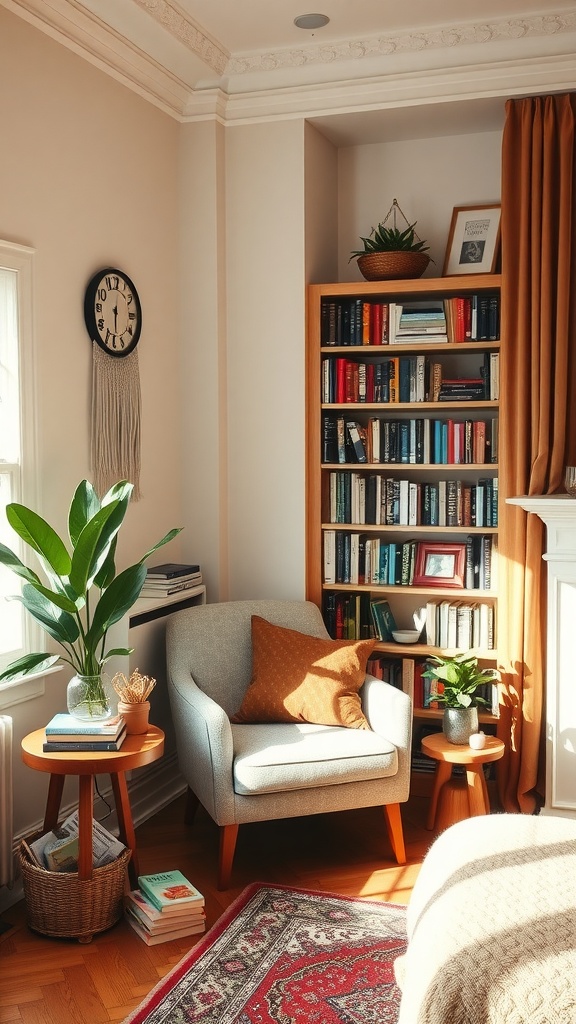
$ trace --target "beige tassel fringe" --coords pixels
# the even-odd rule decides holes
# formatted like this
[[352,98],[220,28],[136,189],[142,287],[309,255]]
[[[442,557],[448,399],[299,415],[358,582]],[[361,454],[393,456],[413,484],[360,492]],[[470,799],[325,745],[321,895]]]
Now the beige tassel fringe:
[[136,348],[126,356],[121,358],[107,355],[94,341],[93,355],[91,458],[95,490],[102,497],[115,482],[126,479],[134,485],[132,500],[140,499],[141,435],[140,428],[141,404],[138,353]]

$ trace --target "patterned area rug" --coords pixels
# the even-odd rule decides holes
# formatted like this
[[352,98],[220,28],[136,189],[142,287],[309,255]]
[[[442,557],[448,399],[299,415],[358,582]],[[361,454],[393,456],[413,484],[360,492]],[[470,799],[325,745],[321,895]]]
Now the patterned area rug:
[[394,981],[394,960],[406,951],[405,907],[325,893],[255,884],[247,888],[205,936],[156,987],[124,1024],[315,1024],[397,1024],[400,993]]

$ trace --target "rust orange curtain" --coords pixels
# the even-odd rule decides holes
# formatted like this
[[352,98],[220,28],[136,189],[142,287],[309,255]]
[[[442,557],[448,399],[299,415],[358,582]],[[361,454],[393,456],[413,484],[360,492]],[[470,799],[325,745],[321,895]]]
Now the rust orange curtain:
[[[506,469],[506,496],[541,495],[563,491],[564,465],[576,463],[576,341],[575,318],[576,215],[575,188],[576,93],[507,101],[502,160],[502,360],[500,442]],[[508,504],[499,531],[502,609],[498,645],[506,690],[500,728],[511,746],[500,779],[500,797],[505,810],[535,811],[544,793],[544,750],[543,733],[545,682],[546,601],[545,526],[538,517]]]

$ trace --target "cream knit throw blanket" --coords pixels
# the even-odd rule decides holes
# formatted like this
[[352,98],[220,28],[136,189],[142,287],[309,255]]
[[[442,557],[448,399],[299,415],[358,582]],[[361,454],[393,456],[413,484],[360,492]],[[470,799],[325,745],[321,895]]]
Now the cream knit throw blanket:
[[459,823],[440,835],[427,854],[407,910],[408,948],[396,974],[403,993],[398,1024],[576,1024],[576,819],[504,814],[473,818]]

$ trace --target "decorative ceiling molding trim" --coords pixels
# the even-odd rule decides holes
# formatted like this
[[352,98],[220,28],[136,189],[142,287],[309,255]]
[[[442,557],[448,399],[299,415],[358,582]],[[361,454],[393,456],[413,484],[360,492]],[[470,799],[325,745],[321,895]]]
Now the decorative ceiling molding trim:
[[236,54],[231,57],[226,70],[227,75],[238,75],[345,61],[367,59],[402,53],[418,52],[431,49],[443,49],[531,37],[545,37],[573,31],[576,27],[576,13],[559,12],[547,15],[458,26],[451,26],[419,32],[409,32],[341,42],[314,45],[253,54]]
[[197,56],[213,71],[221,76],[225,71],[231,55],[179,6],[169,0],[132,0],[135,4],[144,10],[176,39]]
[[227,96],[217,89],[194,93],[187,107],[183,121],[204,120],[211,112],[228,126],[302,117],[318,117],[416,105],[502,97],[503,105],[507,98],[527,94],[576,90],[576,65],[572,53],[560,57],[524,58],[503,62],[486,62],[471,66],[403,73],[303,87],[299,86],[241,93]]
[[190,96],[190,88],[183,82],[125,38],[89,12],[75,0],[0,0],[0,5],[11,11],[134,91],[146,100],[173,117],[180,119]]

